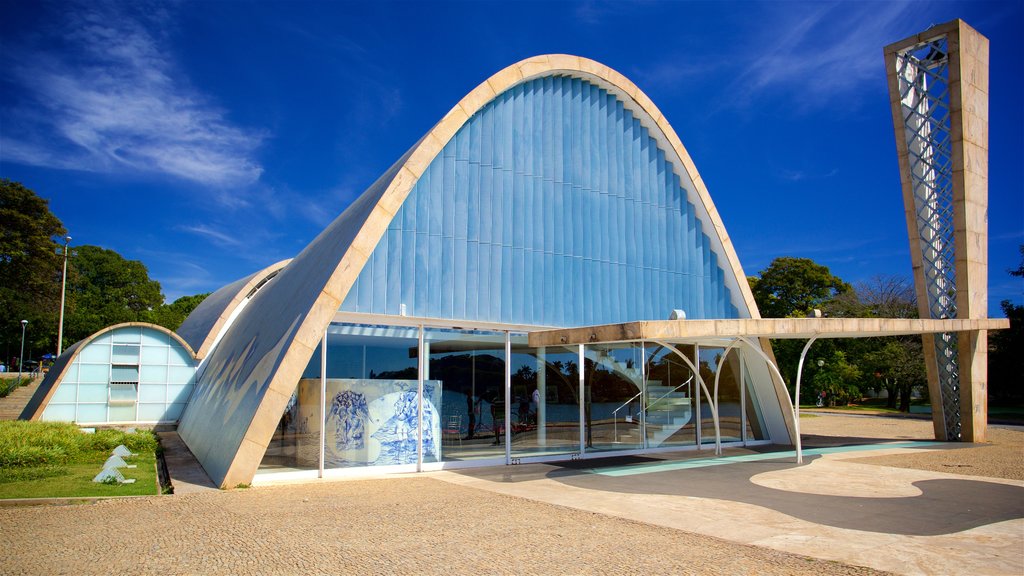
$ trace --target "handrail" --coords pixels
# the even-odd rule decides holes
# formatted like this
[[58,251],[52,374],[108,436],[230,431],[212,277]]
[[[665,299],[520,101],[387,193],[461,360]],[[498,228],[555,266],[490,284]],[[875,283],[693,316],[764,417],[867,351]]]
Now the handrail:
[[648,408],[655,403],[680,389],[681,388],[690,384],[693,379],[693,375],[692,373],[689,379],[683,383],[667,392],[653,401],[649,401]]
[[623,404],[614,410],[613,411],[613,418],[617,413],[618,411],[625,407],[638,397],[642,395],[642,390],[629,399]]
[[[613,441],[617,443],[617,412],[628,405],[637,398],[643,394],[642,390],[613,411]],[[648,401],[646,408],[648,409],[655,403],[677,391],[681,388],[690,384],[694,377],[692,373],[689,379],[683,383],[673,388],[653,401]]]

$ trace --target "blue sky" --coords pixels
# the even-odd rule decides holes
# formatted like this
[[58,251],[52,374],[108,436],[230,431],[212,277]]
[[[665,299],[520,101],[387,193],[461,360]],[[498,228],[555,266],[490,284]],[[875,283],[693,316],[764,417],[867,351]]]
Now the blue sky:
[[881,48],[932,25],[961,17],[990,39],[990,313],[997,316],[1000,299],[1022,300],[1024,284],[1005,272],[1020,263],[1018,247],[1024,240],[1024,85],[1020,72],[1024,2],[475,2],[469,3],[309,2],[61,2],[0,0],[0,177],[21,181],[47,199],[78,244],[100,245],[144,262],[169,299],[212,290],[274,262],[294,255],[469,91],[499,69],[534,54],[570,53],[598,60],[629,76],[659,106],[691,154],[726,225],[747,275],[755,275],[777,256],[810,257],[851,283],[880,274],[910,276],[910,259]]

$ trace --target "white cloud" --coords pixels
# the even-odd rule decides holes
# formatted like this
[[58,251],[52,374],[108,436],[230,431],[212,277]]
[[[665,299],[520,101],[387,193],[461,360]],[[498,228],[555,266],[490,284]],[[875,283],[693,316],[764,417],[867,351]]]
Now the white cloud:
[[212,226],[200,224],[201,225],[181,226],[177,229],[195,234],[206,238],[223,247],[237,248],[243,246],[243,242],[240,236],[230,234],[226,232],[213,228]]
[[257,182],[263,170],[254,156],[264,137],[262,133],[234,126],[212,100],[190,85],[157,32],[167,19],[163,14],[131,15],[125,5],[102,4],[74,7],[61,25],[38,42],[48,42],[60,34],[63,46],[60,51],[36,46],[22,47],[11,58],[13,77],[26,97],[4,113],[11,121],[0,137],[5,161],[58,168],[113,173],[164,174],[214,187],[241,186]]
[[865,3],[806,4],[806,10],[775,11],[769,4],[769,16],[758,28],[762,31],[736,46],[731,58],[744,64],[729,85],[727,102],[733,105],[746,106],[766,93],[775,90],[799,94],[799,106],[818,109],[849,101],[849,93],[866,83],[884,79],[883,47],[906,36],[904,26],[913,14],[913,5],[901,2],[863,2]]

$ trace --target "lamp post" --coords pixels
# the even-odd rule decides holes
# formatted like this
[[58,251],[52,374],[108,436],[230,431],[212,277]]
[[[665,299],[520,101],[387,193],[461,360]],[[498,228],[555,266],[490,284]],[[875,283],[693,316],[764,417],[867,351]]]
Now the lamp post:
[[19,366],[18,385],[21,386],[22,374],[23,361],[24,349],[24,345],[26,328],[28,321],[26,320],[21,320],[22,331],[21,348],[21,352],[19,358]]
[[67,267],[69,251],[69,244],[72,239],[68,234],[64,239],[65,241],[63,252],[64,259],[63,262],[62,285],[61,300],[59,320],[57,351],[56,357],[59,357],[62,352],[63,324],[65,304],[66,285]]

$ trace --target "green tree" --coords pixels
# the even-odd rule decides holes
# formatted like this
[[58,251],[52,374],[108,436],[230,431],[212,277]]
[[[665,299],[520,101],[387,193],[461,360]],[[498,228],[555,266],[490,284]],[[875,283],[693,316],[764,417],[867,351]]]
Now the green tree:
[[892,408],[899,407],[900,412],[909,412],[913,388],[927,384],[921,340],[917,338],[876,338],[877,345],[862,355],[858,363],[863,369],[862,381],[875,388],[883,388],[888,392],[887,406]]
[[832,274],[827,267],[805,258],[781,257],[776,259],[751,282],[752,292],[762,317],[769,318],[777,318],[807,316],[814,308],[822,308],[823,304],[839,294],[850,290],[850,285]]
[[26,335],[26,358],[33,357],[30,353],[48,349],[52,343],[54,350],[59,299],[61,260],[56,253],[57,244],[54,239],[67,233],[61,221],[50,212],[48,202],[21,184],[7,179],[0,179],[0,287],[0,353],[6,363],[19,353],[22,334],[20,320],[30,321]]
[[[1024,305],[1015,304],[1009,300],[1002,300],[1001,305],[1002,312],[1010,321],[1009,329],[989,332],[989,394],[993,404],[1017,404],[1024,401],[1024,356]],[[1024,245],[1020,245],[1021,263],[1016,269],[1008,271],[1011,276],[1024,279]]]
[[[832,274],[827,267],[805,258],[781,257],[776,259],[756,277],[749,277],[748,281],[762,317],[769,318],[798,317],[806,316],[815,308],[821,309],[836,296],[851,290],[850,285]],[[779,369],[790,389],[794,388],[799,355],[807,340],[782,339],[772,343]],[[819,340],[813,346],[813,357],[822,358],[831,356],[836,349],[837,343],[831,340]],[[808,386],[802,386],[802,402],[813,397],[813,390]]]
[[858,367],[848,362],[844,352],[836,350],[825,360],[823,365],[816,371],[812,379],[814,393],[826,392],[827,405],[848,404],[851,400],[860,399],[860,391],[857,385],[861,372]]
[[139,261],[127,260],[114,251],[95,246],[84,245],[77,248],[77,255],[69,265],[68,302],[65,331],[70,341],[74,342],[110,325],[134,321],[149,321],[152,310],[164,303],[159,282],[149,278],[147,268]]
[[180,297],[170,304],[162,304],[151,311],[149,315],[149,322],[163,326],[171,330],[177,330],[190,313],[210,294],[204,293],[196,295]]
[[[926,385],[926,376],[921,338],[917,335],[842,340],[838,345],[846,354],[850,361],[862,368],[861,389],[885,390],[887,394],[887,406],[905,411],[909,412],[912,393],[915,387]],[[824,305],[827,315],[834,317],[918,318],[915,290],[909,279],[902,276],[888,276],[878,275],[867,281],[858,283],[850,290],[837,295],[834,299]]]

